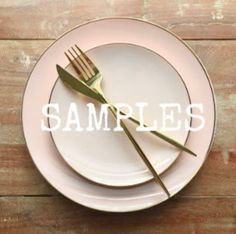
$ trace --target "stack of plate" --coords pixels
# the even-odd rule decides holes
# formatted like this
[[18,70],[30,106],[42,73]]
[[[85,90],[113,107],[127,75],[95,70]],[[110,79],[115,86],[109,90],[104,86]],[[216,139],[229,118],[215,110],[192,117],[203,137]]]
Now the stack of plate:
[[[51,45],[42,56],[32,72],[25,91],[23,105],[22,117],[24,134],[29,151],[37,167],[50,184],[67,197],[76,202],[88,207],[104,211],[121,212],[139,210],[158,204],[168,199],[161,186],[152,180],[152,175],[125,136],[123,132],[114,132],[115,122],[110,117],[108,124],[112,131],[85,131],[88,124],[88,109],[86,105],[91,100],[74,92],[63,84],[58,78],[56,63],[73,73],[71,66],[64,55],[65,50],[78,43],[100,70],[104,79],[102,85],[105,95],[114,103],[126,103],[133,107],[134,116],[138,116],[138,109],[134,104],[138,102],[145,102],[149,104],[145,111],[145,122],[151,123],[156,119],[161,130],[163,111],[161,103],[178,103],[181,107],[181,113],[177,113],[178,120],[182,123],[181,129],[165,133],[185,145],[197,154],[196,158],[178,149],[159,139],[148,132],[135,132],[135,125],[127,121],[127,125],[159,174],[172,196],[181,190],[196,174],[205,160],[212,142],[215,125],[215,103],[211,84],[205,70],[196,56],[183,42],[174,35],[160,27],[149,23],[133,19],[115,19],[99,20],[79,26],[64,35]],[[73,102],[77,105],[81,124],[85,130],[80,132],[59,130],[51,132],[42,131],[41,126],[42,120],[53,126],[53,119],[47,119],[42,113],[42,107],[49,103],[58,103],[60,112],[54,113],[60,117],[62,128],[66,123],[69,105]],[[185,110],[192,103],[202,104],[204,108],[203,116],[205,120],[205,127],[197,132],[189,131],[185,125],[198,126],[198,120],[189,116]]]

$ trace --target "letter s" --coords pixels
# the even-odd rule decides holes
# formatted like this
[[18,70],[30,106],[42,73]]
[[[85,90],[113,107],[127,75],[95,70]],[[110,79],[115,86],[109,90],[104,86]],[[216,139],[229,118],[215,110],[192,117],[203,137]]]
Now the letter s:
[[203,105],[201,104],[192,104],[187,107],[186,112],[190,117],[197,119],[199,119],[201,123],[199,123],[201,124],[197,127],[192,128],[192,127],[188,125],[188,121],[186,119],[185,124],[186,130],[194,131],[198,131],[202,129],[203,128],[205,124],[205,120],[202,115],[198,115],[191,113],[191,109],[194,108],[198,108],[202,114],[203,112]]
[[59,113],[59,105],[57,104],[47,104],[45,105],[44,105],[42,109],[42,113],[45,117],[53,119],[57,122],[56,123],[53,128],[52,126],[51,128],[50,128],[46,126],[43,119],[41,121],[41,130],[44,131],[54,131],[58,129],[60,127],[61,121],[59,117],[59,116],[51,114],[49,114],[48,109],[50,108],[54,108],[57,113]]

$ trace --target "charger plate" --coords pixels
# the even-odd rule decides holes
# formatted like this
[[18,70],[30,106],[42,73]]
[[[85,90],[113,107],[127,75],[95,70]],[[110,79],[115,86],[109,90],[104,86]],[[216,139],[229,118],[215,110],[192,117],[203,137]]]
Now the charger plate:
[[[194,53],[177,37],[159,26],[146,22],[134,19],[120,18],[109,18],[95,21],[81,25],[68,32],[50,46],[42,56],[32,71],[25,90],[23,102],[22,117],[24,135],[28,149],[35,164],[41,173],[53,187],[70,199],[82,205],[98,210],[114,212],[125,212],[138,210],[150,207],[158,204],[168,199],[168,198],[159,185],[152,181],[138,186],[125,188],[115,188],[104,187],[95,183],[90,182],[79,175],[67,165],[60,155],[54,144],[49,132],[45,132],[41,130],[41,120],[48,121],[42,114],[42,107],[49,102],[51,92],[57,78],[56,64],[66,67],[68,63],[63,53],[72,45],[77,43],[86,51],[99,46],[114,43],[124,43],[138,45],[153,51],[167,60],[178,72],[184,81],[190,96],[191,102],[203,104],[204,110],[203,116],[206,120],[205,127],[200,131],[190,133],[186,145],[197,154],[196,158],[191,156],[186,153],[182,153],[175,162],[161,177],[170,192],[171,196],[173,196],[189,183],[203,165],[211,146],[214,134],[216,114],[214,96],[212,86],[204,67]],[[199,124],[198,120],[194,118],[191,125],[195,128]]]

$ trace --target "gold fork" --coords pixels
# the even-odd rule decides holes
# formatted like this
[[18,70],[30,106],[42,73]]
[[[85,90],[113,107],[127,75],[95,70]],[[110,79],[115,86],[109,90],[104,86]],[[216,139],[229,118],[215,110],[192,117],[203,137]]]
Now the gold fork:
[[[109,104],[109,109],[111,112],[114,118],[117,119],[115,107],[110,103],[107,100],[101,88],[102,76],[98,69],[94,64],[82,50],[76,45],[75,44],[75,48],[71,47],[72,50],[68,50],[69,54],[65,52],[65,54],[68,59],[78,74],[81,79],[91,88],[96,91],[103,101],[103,103]],[[158,182],[161,186],[167,195],[170,197],[170,193],[166,187],[158,174],[141,148],[128,129],[123,121],[121,119],[120,123],[127,137],[128,137],[135,149],[138,153],[152,174],[156,182]]]
[[[98,69],[87,55],[76,45],[75,46],[76,49],[72,48],[76,56],[71,53],[72,52],[68,50],[71,55],[73,59],[71,59],[65,52],[65,54],[80,77],[84,82],[92,88],[96,87],[95,88],[95,90],[99,91],[100,94],[103,94],[101,87],[102,76],[101,75]],[[152,129],[151,133],[172,145],[180,149],[181,150],[186,152],[194,156],[198,156],[196,154],[182,144],[169,137],[158,131]],[[90,71],[93,75],[93,78],[88,78],[89,76],[83,68],[84,65],[87,66]],[[130,120],[138,125],[140,124],[139,120],[132,116],[129,117]],[[80,67],[82,63],[82,68],[79,69],[77,66],[78,62]],[[149,127],[148,125],[144,123],[143,126],[145,127]],[[125,113],[121,111],[119,112],[124,115],[125,115]],[[79,59],[80,57],[80,60],[76,61],[76,57]],[[86,79],[83,75],[87,76],[87,78]],[[77,48],[78,52],[76,50]]]

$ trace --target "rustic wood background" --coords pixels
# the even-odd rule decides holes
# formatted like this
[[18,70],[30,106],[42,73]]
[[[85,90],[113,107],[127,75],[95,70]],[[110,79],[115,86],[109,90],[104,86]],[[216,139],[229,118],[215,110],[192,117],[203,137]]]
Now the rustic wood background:
[[[236,0],[230,0],[120,0],[0,0],[0,7],[0,233],[138,233],[236,233],[236,95]],[[111,16],[126,16],[135,17],[155,22],[175,32],[187,42],[199,56],[208,70],[215,90],[218,109],[218,119],[216,136],[212,150],[204,166],[197,177],[191,182],[189,186],[169,201],[159,206],[141,212],[122,214],[112,214],[93,211],[76,204],[63,197],[48,184],[36,169],[27,151],[23,137],[20,118],[22,94],[29,74],[40,55],[54,40],[64,32],[78,24],[91,20]]]

